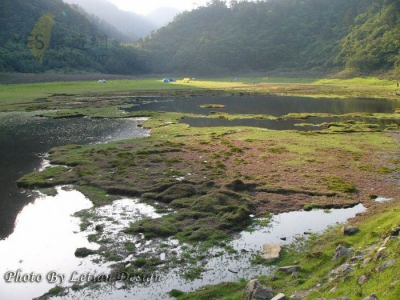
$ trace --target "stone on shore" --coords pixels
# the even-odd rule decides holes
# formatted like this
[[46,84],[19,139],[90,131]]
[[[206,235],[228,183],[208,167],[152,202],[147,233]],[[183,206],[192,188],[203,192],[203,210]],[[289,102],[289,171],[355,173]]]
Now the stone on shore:
[[342,229],[342,233],[345,235],[352,235],[358,232],[359,230],[359,228],[354,226],[343,226]]
[[400,227],[395,227],[394,229],[393,227],[392,234],[394,236],[398,236],[400,232]]
[[372,294],[368,296],[363,299],[364,300],[378,300],[378,296],[377,298],[376,294]]
[[247,300],[259,299],[268,300],[273,299],[274,295],[272,288],[270,287],[263,286],[258,279],[253,279],[247,283],[245,290],[245,293],[247,297]]
[[368,278],[365,274],[363,275],[362,276],[358,278],[357,282],[359,285],[363,285],[364,283],[368,281]]
[[375,269],[379,272],[397,263],[397,260],[392,260],[388,261],[384,263]]
[[278,294],[271,299],[272,300],[285,300],[286,298],[285,294],[281,293]]
[[289,266],[279,267],[278,270],[281,271],[288,273],[290,273],[297,272],[301,270],[301,267],[296,265],[292,266]]
[[342,245],[339,245],[335,250],[333,258],[333,261],[335,261],[339,259],[341,257],[346,256],[350,257],[352,254],[350,250]]

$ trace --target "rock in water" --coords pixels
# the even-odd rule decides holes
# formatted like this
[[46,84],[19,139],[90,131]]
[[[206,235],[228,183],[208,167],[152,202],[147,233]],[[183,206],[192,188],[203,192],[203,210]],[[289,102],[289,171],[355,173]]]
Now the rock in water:
[[267,260],[271,262],[279,258],[282,250],[280,245],[278,244],[264,244],[263,247],[263,252],[262,257]]
[[248,300],[259,299],[265,299],[269,300],[273,298],[274,294],[272,288],[263,286],[258,279],[254,279],[250,281],[249,281],[247,285],[246,284],[245,293],[246,295]]
[[88,249],[86,248],[78,248],[75,252],[75,256],[80,258],[84,258],[90,255],[96,254],[97,252],[98,251]]
[[122,282],[119,281],[115,282],[115,288],[118,290],[126,289],[127,288],[125,283],[123,282]]
[[99,224],[95,226],[95,230],[98,232],[104,232],[104,224]]

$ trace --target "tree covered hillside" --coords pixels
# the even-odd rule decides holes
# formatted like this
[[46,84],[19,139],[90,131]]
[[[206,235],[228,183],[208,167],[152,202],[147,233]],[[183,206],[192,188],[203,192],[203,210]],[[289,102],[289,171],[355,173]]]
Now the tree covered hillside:
[[365,73],[374,72],[380,70],[384,71],[394,69],[400,72],[400,58],[399,54],[400,44],[400,1],[396,0],[381,0],[377,1],[372,1],[367,11],[357,16],[354,21],[349,34],[341,40],[341,49],[335,61],[337,65],[345,66],[347,71],[354,73]]
[[[197,75],[217,75],[242,72],[262,72],[276,70],[290,71],[337,72],[345,71],[345,74],[368,74],[382,72],[400,72],[399,48],[400,44],[400,0],[267,0],[263,1],[211,0],[207,6],[177,15],[171,23],[155,31],[137,44],[121,44],[116,41],[130,42],[116,28],[83,12],[81,8],[67,5],[60,0],[15,0],[0,2],[0,23],[2,27],[0,34],[0,71],[41,72],[54,69],[96,71],[107,73],[132,74],[145,73],[177,73]],[[48,45],[35,27],[46,13],[48,19],[42,19],[43,24],[55,22],[50,30],[51,34]]]
[[[379,52],[383,55],[373,64],[374,68],[392,68],[395,53],[397,53],[398,45],[388,49],[388,43],[381,45],[382,50],[378,50],[373,47],[380,42],[375,39],[379,36],[383,38],[391,25],[393,33],[399,29],[397,18],[399,11],[397,1],[382,0],[274,0],[253,2],[232,0],[228,4],[220,0],[212,0],[207,7],[202,7],[191,12],[185,12],[176,17],[174,22],[150,35],[140,46],[147,54],[149,66],[154,72],[190,72],[198,74],[213,74],[236,71],[265,71],[279,69],[286,69],[332,71],[354,66],[361,54],[361,60],[369,60],[369,55],[375,56],[375,52]],[[392,33],[386,35],[388,41],[393,39]],[[377,33],[375,24],[381,24]],[[370,37],[364,40],[363,35]],[[363,71],[371,70],[363,67]],[[386,20],[390,14],[390,21]]]
[[59,0],[15,0],[11,1],[1,1],[0,16],[1,31],[0,36],[0,72],[41,72],[54,69],[96,71],[110,73],[130,74],[142,71],[136,49],[131,45],[121,45],[98,28],[94,23],[90,22],[88,15],[83,14],[69,5]]

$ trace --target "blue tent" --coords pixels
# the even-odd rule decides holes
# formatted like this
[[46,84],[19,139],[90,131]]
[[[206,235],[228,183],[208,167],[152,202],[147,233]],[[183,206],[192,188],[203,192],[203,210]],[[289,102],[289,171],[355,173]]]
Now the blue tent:
[[162,82],[167,83],[169,83],[169,79],[168,78],[164,78],[162,81]]
[[171,82],[175,82],[177,81],[173,78],[170,78],[169,81]]

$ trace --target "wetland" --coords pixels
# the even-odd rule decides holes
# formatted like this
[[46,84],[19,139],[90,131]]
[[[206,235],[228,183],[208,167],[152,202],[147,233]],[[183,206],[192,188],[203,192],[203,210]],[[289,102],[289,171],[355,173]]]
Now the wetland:
[[[330,222],[310,221],[307,231],[318,232],[374,206],[376,197],[398,201],[399,189],[399,116],[396,110],[400,107],[398,99],[337,99],[238,94],[228,96],[226,91],[215,91],[210,95],[202,95],[196,90],[192,96],[182,93],[152,97],[134,91],[129,94],[109,94],[104,98],[91,95],[50,95],[39,107],[47,111],[2,113],[2,153],[4,169],[10,169],[8,177],[3,178],[4,189],[2,237],[11,237],[17,215],[29,203],[34,203],[38,193],[51,197],[60,192],[59,186],[67,186],[90,199],[93,206],[73,212],[79,220],[79,231],[91,244],[77,243],[76,248],[91,250],[80,261],[106,267],[111,274],[134,274],[139,277],[157,272],[165,276],[169,286],[188,292],[207,284],[244,279],[269,274],[275,267],[259,261],[261,247],[254,240],[277,241],[276,218],[301,211],[303,220],[310,213],[318,212],[332,217]],[[151,290],[139,285],[132,287],[119,283],[75,284],[75,294],[70,291],[70,298],[93,294],[93,288],[103,286],[94,296],[101,299],[110,293],[119,298],[134,294],[141,299],[162,297],[167,299],[167,291],[156,283]],[[288,230],[278,234],[287,239],[286,245],[305,233],[305,229],[292,233]],[[246,231],[253,231],[256,239],[246,239]],[[65,293],[65,289],[53,290],[54,295]],[[294,215],[283,226],[296,222]],[[29,103],[27,110],[34,109]]]

